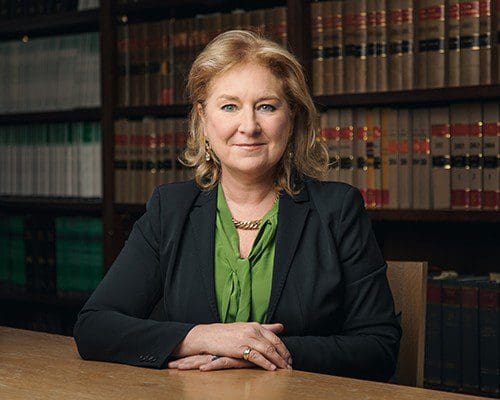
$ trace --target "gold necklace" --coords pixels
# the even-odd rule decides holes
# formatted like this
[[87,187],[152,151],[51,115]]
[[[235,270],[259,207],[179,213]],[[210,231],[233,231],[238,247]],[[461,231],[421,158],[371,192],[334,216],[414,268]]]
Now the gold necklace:
[[[232,221],[236,228],[236,229],[249,230],[257,230],[259,229],[262,222],[262,218],[257,220],[239,221],[232,217]],[[276,198],[273,204],[273,206],[278,201],[279,197],[279,193],[277,193]]]

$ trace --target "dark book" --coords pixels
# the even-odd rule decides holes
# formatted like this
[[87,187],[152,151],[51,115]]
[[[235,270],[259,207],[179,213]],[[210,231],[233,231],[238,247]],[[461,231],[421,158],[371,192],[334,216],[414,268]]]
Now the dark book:
[[442,348],[442,384],[447,387],[453,389],[458,389],[461,385],[462,378],[461,373],[461,367],[462,363],[461,350],[462,337],[461,326],[461,294],[459,281],[455,279],[443,280],[442,287],[442,335],[443,339]]
[[464,390],[470,393],[477,393],[479,390],[479,326],[478,320],[479,312],[478,304],[479,296],[479,283],[487,280],[487,277],[471,277],[469,278],[463,278],[459,279],[461,287],[461,297],[462,351],[462,386]]
[[45,262],[44,287],[44,292],[48,294],[55,295],[56,293],[57,273],[56,264],[55,237],[55,223],[54,218],[47,218],[44,222],[45,241],[43,249]]
[[490,395],[500,395],[500,294],[500,283],[482,283],[479,289],[479,336],[480,358],[480,385],[481,391]]
[[36,258],[36,230],[34,218],[30,216],[25,220],[24,233],[25,257],[25,265],[26,287],[27,292],[36,292],[36,272],[35,268]]
[[441,289],[442,281],[429,278],[427,285],[426,335],[425,342],[426,344],[425,353],[424,378],[426,385],[441,385],[442,380],[441,371],[442,336],[442,326]]

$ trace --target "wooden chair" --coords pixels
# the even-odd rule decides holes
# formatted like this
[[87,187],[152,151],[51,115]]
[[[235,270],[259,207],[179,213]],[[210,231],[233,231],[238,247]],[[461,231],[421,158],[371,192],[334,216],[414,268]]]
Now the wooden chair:
[[401,341],[396,376],[396,384],[423,387],[425,344],[426,297],[427,277],[427,262],[388,261],[387,277],[394,299],[396,314],[401,313],[401,324],[403,335]]

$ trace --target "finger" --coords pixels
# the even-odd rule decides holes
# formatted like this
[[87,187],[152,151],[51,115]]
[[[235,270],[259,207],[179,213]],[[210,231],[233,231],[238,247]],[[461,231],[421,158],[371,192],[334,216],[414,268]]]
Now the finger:
[[266,329],[271,331],[276,334],[281,333],[284,329],[284,328],[283,324],[279,323],[275,323],[273,324],[262,324],[261,326]]
[[247,361],[229,357],[222,357],[212,361],[199,367],[200,371],[210,371],[226,369],[239,368],[246,368],[255,367],[252,363]]
[[197,356],[192,356],[184,358],[179,364],[177,368],[177,369],[182,370],[198,369],[201,365],[208,363],[211,361],[213,356],[209,355],[195,355]]
[[262,334],[261,338],[250,340],[249,347],[253,350],[255,350],[268,360],[275,365],[280,368],[287,368],[288,363],[277,351],[272,342],[270,341]]
[[276,350],[279,355],[285,360],[287,364],[291,365],[292,363],[292,358],[290,353],[281,339],[272,332],[270,330],[264,329],[263,329],[262,333],[267,340],[269,340]]
[[[277,369],[277,366],[266,357],[263,356],[260,352],[255,349],[252,349],[248,355],[247,360],[256,365],[261,367],[266,370],[273,371]],[[281,361],[281,363],[285,362],[278,356]]]

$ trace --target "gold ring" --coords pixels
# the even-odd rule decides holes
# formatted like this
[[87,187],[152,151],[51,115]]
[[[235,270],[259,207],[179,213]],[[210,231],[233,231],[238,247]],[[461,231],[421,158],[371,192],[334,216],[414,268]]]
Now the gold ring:
[[252,349],[248,347],[249,348],[246,348],[243,352],[243,358],[244,360],[248,360],[250,352],[252,351]]

